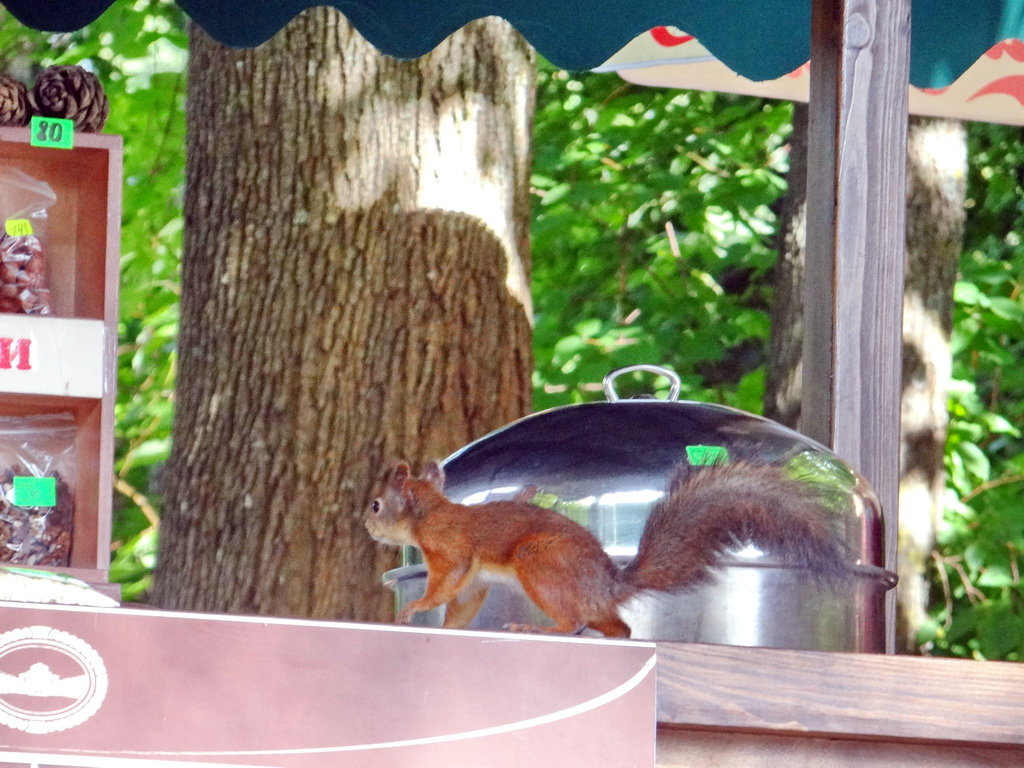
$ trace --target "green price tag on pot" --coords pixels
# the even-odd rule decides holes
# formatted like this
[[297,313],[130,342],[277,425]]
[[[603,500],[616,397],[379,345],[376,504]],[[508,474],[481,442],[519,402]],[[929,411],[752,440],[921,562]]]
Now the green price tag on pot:
[[56,507],[56,478],[16,477],[13,480],[13,504],[18,507]]
[[30,142],[31,146],[68,149],[73,148],[74,144],[74,123],[72,119],[44,117],[36,115],[32,117],[30,125],[31,133]]
[[707,466],[724,464],[728,463],[729,458],[729,454],[727,449],[721,446],[695,445],[688,445],[686,448],[687,457],[691,465],[696,466]]

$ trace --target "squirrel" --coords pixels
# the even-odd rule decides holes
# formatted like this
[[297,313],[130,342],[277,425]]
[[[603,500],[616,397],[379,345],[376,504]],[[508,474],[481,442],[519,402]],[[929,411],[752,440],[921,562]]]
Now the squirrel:
[[504,626],[507,630],[579,634],[588,628],[610,637],[629,638],[631,629],[619,616],[619,606],[642,591],[676,592],[709,581],[721,553],[747,541],[763,550],[808,567],[819,580],[832,580],[848,574],[844,546],[828,522],[828,513],[811,485],[791,478],[781,466],[734,462],[695,467],[682,465],[672,474],[665,496],[653,507],[641,536],[636,557],[620,570],[588,529],[556,511],[526,502],[522,491],[515,498],[472,505],[456,504],[443,495],[444,473],[438,462],[430,462],[417,479],[406,462],[397,463],[381,495],[371,503],[365,522],[371,537],[385,544],[418,546],[427,565],[427,582],[424,596],[405,605],[396,619],[407,624],[414,614],[446,605],[444,628],[465,628],[480,609],[492,581],[513,577],[532,601],[554,622],[549,628],[515,623]]

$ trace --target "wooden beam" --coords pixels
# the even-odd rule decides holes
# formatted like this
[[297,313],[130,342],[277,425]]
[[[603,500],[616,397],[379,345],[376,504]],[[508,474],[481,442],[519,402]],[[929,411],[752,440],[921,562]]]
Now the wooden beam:
[[845,654],[663,642],[658,643],[657,718],[665,726],[790,736],[927,742],[936,745],[974,744],[1016,749],[1016,766],[1024,756],[1024,664],[875,654]]
[[[813,0],[808,151],[806,292],[801,431],[827,445],[865,476],[879,497],[887,519],[887,567],[894,571],[899,470],[899,446],[906,153],[910,0]],[[890,600],[889,635],[894,638],[893,608]]]

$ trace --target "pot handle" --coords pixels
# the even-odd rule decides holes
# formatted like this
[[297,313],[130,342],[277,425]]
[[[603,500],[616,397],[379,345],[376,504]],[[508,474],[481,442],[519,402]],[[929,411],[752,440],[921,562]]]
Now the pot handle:
[[649,364],[639,364],[624,367],[613,370],[604,377],[603,384],[604,393],[608,402],[616,402],[621,399],[614,386],[614,380],[621,375],[637,371],[646,371],[664,377],[670,381],[670,389],[666,401],[678,401],[681,384],[681,380],[675,372],[665,367]]

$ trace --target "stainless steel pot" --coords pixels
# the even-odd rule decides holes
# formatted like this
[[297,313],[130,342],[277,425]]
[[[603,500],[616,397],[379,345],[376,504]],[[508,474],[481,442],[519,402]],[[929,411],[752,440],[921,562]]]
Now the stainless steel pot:
[[[855,579],[840,586],[821,584],[800,565],[777,560],[749,546],[739,546],[722,559],[712,582],[678,594],[646,594],[623,606],[622,616],[638,639],[671,640],[831,651],[885,651],[884,596],[896,579],[883,568],[883,526],[879,503],[863,478],[822,445],[772,421],[728,407],[678,400],[679,381],[673,372],[654,366],[634,366],[610,372],[604,383],[608,402],[558,407],[520,419],[466,446],[444,461],[447,496],[465,505],[514,496],[529,487],[536,489],[535,502],[552,507],[588,527],[620,565],[634,557],[640,535],[652,505],[662,496],[668,475],[680,462],[703,463],[724,458],[785,466],[792,475],[817,485],[834,528],[844,537]],[[545,618],[514,585],[495,585],[471,628],[499,629],[507,623],[546,623]],[[638,369],[654,372],[673,381],[668,400],[618,398],[614,382],[620,375]],[[395,590],[399,608],[423,593],[426,572],[415,551],[410,549],[404,566],[385,574],[385,582]],[[417,616],[418,623],[439,625],[443,616],[439,610]]]

